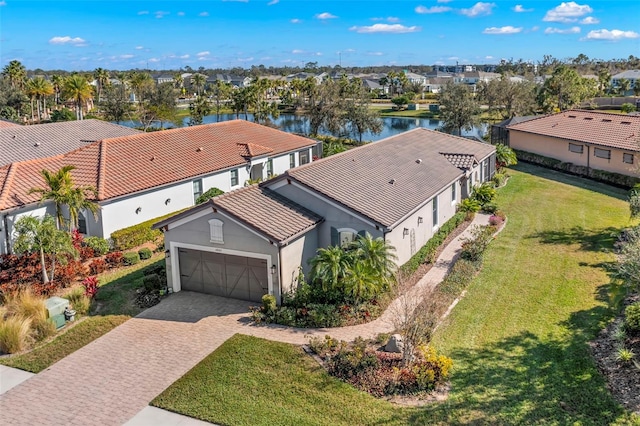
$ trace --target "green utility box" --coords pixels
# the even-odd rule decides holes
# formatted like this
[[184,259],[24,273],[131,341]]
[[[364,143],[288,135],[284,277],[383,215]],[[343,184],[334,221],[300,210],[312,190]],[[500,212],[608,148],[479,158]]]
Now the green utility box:
[[69,305],[69,301],[66,299],[58,297],[50,297],[45,302],[49,319],[55,324],[57,329],[63,327],[66,323],[64,312]]
[[429,104],[429,111],[432,112],[439,112],[439,104]]

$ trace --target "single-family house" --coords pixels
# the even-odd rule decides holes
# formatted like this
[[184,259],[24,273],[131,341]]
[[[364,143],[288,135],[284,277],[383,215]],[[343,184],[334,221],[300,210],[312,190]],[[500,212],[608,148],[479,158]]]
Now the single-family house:
[[461,83],[471,85],[475,85],[481,81],[486,83],[490,81],[501,77],[501,74],[497,73],[480,71],[473,71],[471,72],[466,72],[455,77],[454,79],[456,83]]
[[539,117],[534,115],[530,116],[518,116],[509,118],[502,121],[498,123],[491,125],[491,143],[494,145],[500,144],[509,146],[509,133],[508,126],[518,123],[530,120]]
[[0,126],[0,166],[23,161],[49,157],[66,153],[100,140],[142,133],[135,129],[95,119],[87,119],[85,120],[39,124],[24,126],[16,125],[5,127]]
[[640,116],[624,115],[582,110],[571,110],[544,116],[507,126],[510,148],[555,159],[591,170],[597,170],[629,176],[638,177],[638,162],[640,158]]
[[427,78],[426,76],[411,72],[407,72],[405,71],[404,73],[406,78],[409,83],[418,84],[422,86],[423,87],[425,86],[427,82]]
[[175,291],[188,290],[259,302],[263,294],[272,294],[280,301],[283,294],[295,289],[299,273],[309,273],[309,261],[320,247],[344,244],[365,233],[382,238],[396,248],[398,265],[407,262],[456,211],[457,204],[470,193],[472,186],[491,179],[495,165],[495,149],[492,145],[425,129],[419,128],[292,169],[268,181],[219,196],[154,225],[164,231],[169,286]]
[[174,76],[170,74],[153,74],[152,77],[158,86],[159,85],[166,83],[173,83],[174,81]]
[[636,85],[640,85],[640,70],[628,70],[620,73],[616,74],[611,77],[611,87],[617,90],[620,86],[620,80],[627,80],[629,83],[629,90],[622,95],[627,95],[633,93],[635,87],[639,87]]
[[37,194],[29,194],[30,188],[46,186],[40,172],[45,169],[53,172],[68,164],[76,167],[72,174],[75,184],[96,187],[98,195],[96,200],[100,208],[97,222],[90,214],[81,213],[79,231],[86,235],[109,238],[112,232],[192,206],[201,194],[213,187],[228,191],[243,187],[249,179],[255,181],[284,173],[289,168],[312,162],[312,149],[317,145],[317,141],[242,120],[234,120],[225,122],[103,139],[64,154],[39,159],[13,162],[0,168],[0,253],[10,252],[14,222],[24,215],[42,216],[55,213],[54,206],[49,203],[40,205]]

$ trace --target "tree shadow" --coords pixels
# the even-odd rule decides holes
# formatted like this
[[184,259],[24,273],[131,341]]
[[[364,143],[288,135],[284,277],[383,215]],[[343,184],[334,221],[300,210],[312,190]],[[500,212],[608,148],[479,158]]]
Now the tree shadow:
[[541,243],[545,244],[566,245],[566,246],[578,243],[582,250],[589,251],[600,252],[610,250],[620,234],[620,229],[613,227],[609,227],[597,229],[585,229],[579,226],[575,226],[568,230],[553,230],[530,234],[524,238],[539,239]]

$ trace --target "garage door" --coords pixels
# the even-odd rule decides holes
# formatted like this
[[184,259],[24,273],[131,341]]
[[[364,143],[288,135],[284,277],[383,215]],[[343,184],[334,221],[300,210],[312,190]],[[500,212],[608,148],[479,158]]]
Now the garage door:
[[247,257],[236,256],[196,250],[179,248],[179,260],[182,290],[199,292],[238,299],[260,302],[263,295],[268,293],[268,270],[266,260]]

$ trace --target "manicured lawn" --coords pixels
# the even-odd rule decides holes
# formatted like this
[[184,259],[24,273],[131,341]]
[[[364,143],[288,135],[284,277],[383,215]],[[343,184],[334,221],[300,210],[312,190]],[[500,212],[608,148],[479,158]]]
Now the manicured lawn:
[[397,411],[390,403],[376,399],[330,376],[310,357],[304,354],[301,347],[242,335],[235,335],[152,401],[151,405],[219,424],[231,425],[351,425],[391,422]]
[[612,283],[609,274],[615,258],[610,249],[620,229],[630,224],[625,191],[525,164],[516,167],[507,186],[499,192],[498,203],[509,217],[506,227],[486,252],[483,270],[470,286],[466,295],[434,336],[434,346],[454,360],[451,392],[447,401],[418,408],[397,407],[359,392],[332,379],[297,347],[236,335],[153,401],[154,405],[217,423],[233,425],[266,424],[605,424],[629,420],[629,416],[611,397],[591,358],[588,343],[617,312],[624,291]]
[[120,315],[111,315],[106,317],[98,316],[85,318],[80,322],[72,326],[67,326],[68,330],[64,331],[51,341],[40,346],[29,352],[24,354],[0,359],[0,363],[7,366],[17,368],[35,373],[42,371],[58,361],[105,334],[130,318],[128,316]]

